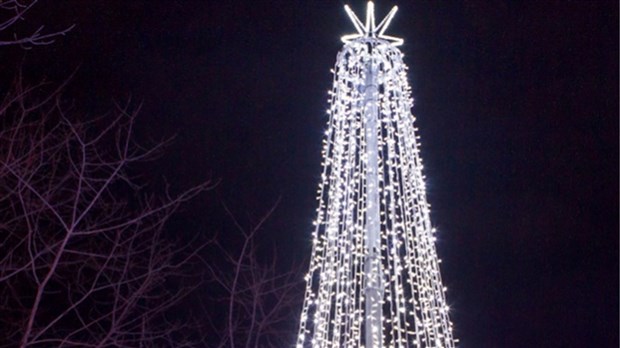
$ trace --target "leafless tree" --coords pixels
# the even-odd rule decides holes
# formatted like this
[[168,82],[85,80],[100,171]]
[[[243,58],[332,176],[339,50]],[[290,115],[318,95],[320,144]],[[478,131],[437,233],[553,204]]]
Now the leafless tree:
[[[301,302],[300,291],[302,267],[294,266],[288,271],[279,270],[275,250],[267,262],[259,257],[257,235],[276,206],[250,228],[243,228],[236,217],[226,209],[239,233],[240,245],[227,246],[216,239],[190,248],[177,247],[162,236],[164,224],[179,205],[213,185],[206,183],[174,196],[166,194],[163,199],[141,194],[142,188],[132,180],[128,170],[131,165],[148,160],[158,153],[163,144],[148,149],[133,143],[132,132],[138,110],[119,105],[108,115],[86,122],[76,119],[61,97],[62,85],[50,93],[46,84],[25,87],[19,78],[12,89],[0,103],[0,347],[108,347],[195,346],[195,337],[185,338],[187,323],[178,323],[167,316],[168,311],[195,288],[196,281],[184,281],[195,276],[187,273],[185,266],[208,245],[212,255],[223,256],[218,260],[210,260],[205,264],[211,279],[208,295],[216,307],[204,308],[211,335],[201,337],[203,343],[220,348],[283,347],[293,342],[297,324],[296,318]],[[37,0],[0,0],[0,46],[19,45],[23,48],[50,44],[73,29],[73,25],[60,31],[45,32],[43,26],[26,35],[14,34],[26,13],[37,4]]]
[[124,106],[117,106],[113,112],[91,121],[78,121],[60,96],[61,87],[50,92],[45,84],[26,88],[18,78],[13,89],[0,104],[0,347],[125,347],[180,346],[184,344],[182,336],[177,336],[180,325],[166,316],[167,311],[193,288],[184,281],[189,276],[183,268],[201,249],[176,247],[162,236],[164,223],[181,203],[212,187],[208,182],[175,196],[164,194],[164,198],[144,195],[128,170],[131,165],[150,159],[160,150],[160,145],[149,148],[141,147],[133,141],[132,133],[137,111]]
[[[227,308],[223,316],[211,316],[211,331],[218,335],[217,339],[209,340],[216,343],[211,345],[218,348],[234,348],[283,347],[290,346],[294,341],[297,325],[297,318],[303,298],[302,269],[301,265],[294,265],[283,271],[278,269],[277,253],[274,249],[271,253],[259,253],[258,236],[265,223],[272,214],[276,206],[275,204],[259,221],[248,228],[244,227],[227,207],[226,210],[238,232],[238,244],[240,248],[231,248],[221,244],[216,240],[213,246],[217,249],[214,255],[222,254],[225,265],[210,261],[207,265],[211,274],[211,278],[220,288],[219,297],[214,299],[220,306]],[[267,260],[261,260],[260,254],[267,254]],[[219,322],[212,318],[220,318]]]

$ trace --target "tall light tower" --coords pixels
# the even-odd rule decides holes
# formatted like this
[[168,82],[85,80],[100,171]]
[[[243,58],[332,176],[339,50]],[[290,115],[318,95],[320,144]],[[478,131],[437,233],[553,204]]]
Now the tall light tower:
[[347,5],[346,10],[358,33],[342,37],[344,46],[338,55],[335,67],[328,122],[323,149],[323,170],[318,192],[319,204],[313,237],[313,247],[297,343],[297,347],[327,348],[450,347],[455,346],[435,246],[434,229],[431,225],[414,119],[411,113],[412,101],[402,54],[398,48],[404,41],[384,34],[397,10],[393,8],[379,24],[375,23],[374,4],[369,1],[364,24]]

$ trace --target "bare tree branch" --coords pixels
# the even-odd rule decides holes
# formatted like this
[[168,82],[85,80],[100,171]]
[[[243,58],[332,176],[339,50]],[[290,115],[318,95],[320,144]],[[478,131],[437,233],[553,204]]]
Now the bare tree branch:
[[[48,45],[54,43],[57,38],[65,35],[76,26],[72,25],[62,30],[48,33],[44,32],[44,25],[40,25],[32,34],[20,35],[14,33],[10,39],[0,39],[0,46],[19,45],[25,49],[30,49],[34,46]],[[0,34],[16,27],[18,23],[24,19],[25,14],[37,4],[38,0],[0,0]]]
[[[186,285],[184,266],[191,262],[205,245],[177,246],[163,238],[164,224],[180,204],[213,187],[213,183],[207,182],[174,196],[167,191],[164,198],[145,197],[139,193],[128,171],[131,166],[149,159],[160,147],[144,148],[133,141],[133,129],[137,112],[128,107],[118,108],[109,117],[87,122],[76,121],[64,109],[59,89],[45,93],[45,83],[27,89],[18,78],[11,94],[5,97],[0,107],[0,334],[2,347],[57,346],[61,347],[158,346],[174,343],[181,326],[168,320],[165,313],[198,285]],[[189,345],[186,340],[171,345]]]
[[215,303],[226,302],[227,314],[218,322],[212,321],[208,323],[213,333],[220,333],[215,347],[221,348],[283,347],[291,344],[296,324],[290,322],[291,313],[296,313],[301,305],[300,288],[302,284],[302,265],[294,265],[286,271],[279,270],[275,250],[272,250],[268,262],[261,261],[256,238],[266,222],[276,209],[277,202],[251,228],[244,228],[238,219],[226,205],[224,208],[239,233],[240,243],[240,250],[226,246],[216,240],[213,245],[215,249],[213,255],[222,255],[219,260],[226,260],[225,264],[210,262],[206,264],[213,285],[217,285],[221,291],[215,293],[224,293],[220,297],[211,299]]

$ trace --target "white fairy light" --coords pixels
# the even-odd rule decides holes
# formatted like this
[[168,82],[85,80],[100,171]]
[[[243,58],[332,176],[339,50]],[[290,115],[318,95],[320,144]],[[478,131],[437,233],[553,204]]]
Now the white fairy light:
[[345,45],[338,55],[334,70],[334,84],[330,93],[329,119],[322,151],[323,169],[317,194],[318,203],[309,272],[306,276],[306,291],[296,348],[334,348],[433,347],[451,348],[455,347],[445,294],[446,289],[442,284],[434,241],[435,229],[431,226],[418,140],[411,111],[412,101],[402,54],[397,47],[403,43],[402,39],[384,35],[397,9],[393,8],[379,24],[375,25],[374,4],[369,1],[364,24],[347,5],[346,11],[358,33],[342,36]]

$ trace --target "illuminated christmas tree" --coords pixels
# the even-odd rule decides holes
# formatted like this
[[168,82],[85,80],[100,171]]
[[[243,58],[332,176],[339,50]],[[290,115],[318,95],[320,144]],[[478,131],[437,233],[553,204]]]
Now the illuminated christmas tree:
[[344,6],[358,33],[342,37],[344,46],[337,57],[329,111],[329,120],[323,147],[323,170],[318,191],[319,204],[313,237],[313,248],[297,344],[298,348],[454,347],[453,335],[435,247],[434,229],[431,225],[414,119],[411,113],[412,101],[402,54],[397,47],[404,41],[384,34],[396,12],[395,6],[377,26],[374,16],[374,5],[369,1],[365,22],[361,22],[349,7]]

